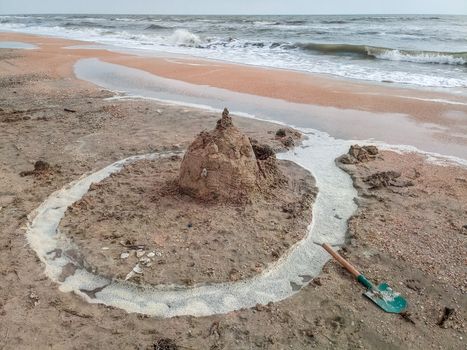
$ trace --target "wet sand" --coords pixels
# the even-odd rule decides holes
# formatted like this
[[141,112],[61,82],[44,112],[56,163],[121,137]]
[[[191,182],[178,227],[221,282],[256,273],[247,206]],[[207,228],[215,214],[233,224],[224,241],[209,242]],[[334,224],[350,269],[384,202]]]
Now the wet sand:
[[[128,156],[162,150],[185,149],[195,134],[212,125],[218,116],[205,111],[141,100],[105,100],[114,94],[73,78],[73,61],[82,57],[95,57],[90,50],[64,51],[56,40],[33,37],[47,45],[49,52],[0,49],[0,233],[0,347],[5,349],[30,348],[132,348],[151,349],[169,339],[180,348],[199,349],[307,349],[387,348],[391,349],[462,348],[466,335],[465,282],[461,275],[464,267],[467,203],[465,188],[467,176],[465,168],[430,164],[418,155],[384,152],[376,160],[347,168],[359,193],[359,210],[349,223],[348,242],[343,254],[376,282],[386,281],[410,300],[409,314],[403,317],[383,313],[361,296],[362,289],[337,263],[329,262],[321,274],[298,293],[280,302],[208,317],[179,317],[160,319],[127,313],[121,309],[90,303],[71,293],[64,293],[44,275],[43,267],[27,244],[25,230],[28,214],[53,192],[85,174]],[[388,170],[399,171],[403,180],[412,181],[413,187],[384,186],[375,189],[363,179],[375,173]],[[278,126],[239,117],[235,122],[251,136],[266,141]],[[37,160],[47,161],[52,167],[46,174],[19,176],[22,172],[31,170]],[[446,308],[453,311],[445,321]]]
[[[298,109],[298,117],[291,117],[286,121],[298,126],[318,128],[338,137],[359,139],[372,138],[386,142],[399,144],[404,140],[423,150],[467,158],[467,107],[466,96],[453,93],[407,88],[383,83],[379,84],[334,78],[329,76],[224,63],[219,61],[211,61],[172,55],[138,56],[122,53],[89,48],[89,43],[60,39],[9,33],[0,33],[0,40],[7,40],[21,41],[37,45],[39,49],[25,52],[21,65],[24,72],[32,69],[32,62],[43,70],[64,77],[73,74],[74,64],[77,60],[84,58],[97,58],[102,61],[137,69],[154,74],[159,77],[172,79],[192,84],[199,87],[199,93],[204,94],[203,86],[219,88],[244,94],[250,99],[259,96],[273,99],[269,104],[284,101],[297,104],[293,106],[282,106],[282,111],[293,108]],[[88,49],[79,49],[80,45],[84,45]],[[226,98],[213,95],[213,98]],[[75,47],[68,50],[64,47]],[[9,68],[5,67],[7,73]]]
[[[228,205],[225,201],[201,202],[179,192],[176,184],[181,161],[180,155],[166,159],[140,161],[132,164],[92,188],[85,197],[71,206],[60,224],[60,230],[76,244],[88,263],[101,275],[124,280],[137,263],[144,270],[144,274],[134,274],[127,279],[141,284],[190,286],[202,283],[214,283],[243,280],[259,274],[267,267],[284,255],[297,242],[304,238],[312,217],[312,204],[317,192],[313,178],[306,170],[291,162],[277,160],[280,171],[289,180],[280,186],[275,186],[248,203],[241,205]],[[141,246],[138,254],[138,248],[129,249],[126,245]]]

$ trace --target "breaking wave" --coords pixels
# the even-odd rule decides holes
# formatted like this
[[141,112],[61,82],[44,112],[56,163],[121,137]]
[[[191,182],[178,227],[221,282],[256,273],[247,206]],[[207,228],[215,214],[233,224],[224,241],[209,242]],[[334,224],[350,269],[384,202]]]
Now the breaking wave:
[[168,39],[169,42],[174,45],[183,46],[187,46],[196,47],[201,45],[202,41],[198,35],[192,33],[187,30],[183,29],[178,29],[174,31],[174,32]]
[[394,61],[401,61],[419,63],[445,64],[452,65],[467,65],[467,52],[447,52],[425,51],[415,51],[405,50],[385,49],[381,50],[378,48],[368,48],[368,55],[380,59],[384,59]]
[[323,54],[342,55],[353,55],[372,58],[396,61],[402,61],[418,63],[442,64],[457,65],[467,65],[467,52],[450,52],[411,50],[402,50],[389,48],[364,45],[340,44],[300,43],[295,45],[303,50],[307,50]]
[[154,24],[152,24],[148,26],[144,29],[147,30],[157,30],[168,29],[170,28],[165,26]]
[[187,16],[129,15],[65,15],[0,15],[0,31],[17,32],[55,36],[124,48],[149,51],[153,50],[230,61],[237,63],[336,75],[356,79],[390,82],[414,85],[466,89],[467,51],[465,36],[466,17],[458,16],[419,15],[311,16]]

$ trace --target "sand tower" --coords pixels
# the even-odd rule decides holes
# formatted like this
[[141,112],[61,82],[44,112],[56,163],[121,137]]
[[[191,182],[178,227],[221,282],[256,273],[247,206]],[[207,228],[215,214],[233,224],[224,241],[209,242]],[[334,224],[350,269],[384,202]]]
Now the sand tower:
[[249,138],[233,125],[232,120],[227,109],[224,109],[223,113],[214,130],[201,132],[189,147],[182,161],[179,178],[179,185],[182,192],[196,198],[207,201],[216,200],[223,200],[231,202],[242,202],[246,200],[251,192],[255,189],[258,171],[257,161]]

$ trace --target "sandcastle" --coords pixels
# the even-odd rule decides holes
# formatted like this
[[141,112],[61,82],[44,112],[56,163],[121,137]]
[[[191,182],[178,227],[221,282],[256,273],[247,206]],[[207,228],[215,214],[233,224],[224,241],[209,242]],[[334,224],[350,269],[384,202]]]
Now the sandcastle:
[[249,138],[233,125],[232,120],[227,109],[224,109],[222,117],[212,131],[204,131],[200,133],[189,147],[182,161],[178,183],[182,192],[198,199],[207,201],[214,200],[222,200],[236,202],[245,201],[257,186],[259,170],[254,150]]
[[204,131],[197,135],[182,158],[175,154],[162,153],[132,162],[99,183],[90,187],[88,192],[68,209],[59,229],[72,240],[89,266],[102,275],[139,284],[175,284],[191,286],[201,283],[231,282],[252,277],[260,273],[306,235],[312,214],[312,205],[317,192],[313,178],[307,170],[292,162],[275,158],[274,146],[281,150],[286,149],[272,130],[251,133],[252,139],[234,126],[226,108],[213,130]]

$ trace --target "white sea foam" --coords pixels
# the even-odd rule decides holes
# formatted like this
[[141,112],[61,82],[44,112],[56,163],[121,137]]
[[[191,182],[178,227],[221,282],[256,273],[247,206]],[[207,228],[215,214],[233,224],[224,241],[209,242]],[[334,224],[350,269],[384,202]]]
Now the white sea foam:
[[199,36],[196,35],[192,33],[185,29],[178,29],[174,31],[174,32],[168,39],[169,42],[174,45],[187,46],[196,46],[201,45],[202,41]]
[[419,63],[429,63],[444,64],[459,65],[463,65],[467,63],[466,59],[462,57],[457,57],[453,54],[447,54],[427,53],[421,52],[417,54],[410,54],[403,51],[397,50],[385,50],[381,52],[374,55],[376,58],[389,60],[396,61],[401,61]]

